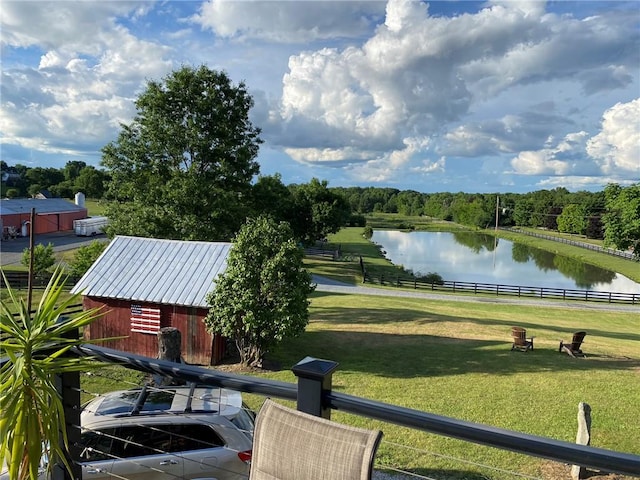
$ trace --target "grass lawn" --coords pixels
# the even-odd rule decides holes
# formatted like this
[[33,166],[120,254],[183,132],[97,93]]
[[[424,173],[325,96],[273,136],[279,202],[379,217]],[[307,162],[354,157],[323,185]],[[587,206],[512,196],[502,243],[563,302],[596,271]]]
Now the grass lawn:
[[[638,314],[570,309],[447,302],[417,299],[318,293],[312,297],[310,324],[302,337],[284,342],[270,357],[284,368],[262,376],[287,381],[296,381],[289,368],[307,355],[339,362],[332,385],[338,391],[433,413],[566,441],[574,441],[577,428],[576,418],[579,401],[591,405],[593,422],[591,445],[640,455],[640,349],[640,336],[637,329]],[[511,478],[512,474],[501,474],[422,452],[430,452],[542,477],[550,462],[365,419],[334,411],[332,419],[384,430],[384,437],[377,464],[412,470],[423,475],[435,476],[446,471],[446,478],[455,478],[456,472],[463,478]],[[558,353],[559,339],[570,340],[572,332],[581,329],[588,331],[583,348],[588,358],[574,358]],[[513,324],[525,327],[529,335],[534,335],[535,350],[524,353],[510,351],[510,328]]]
[[[280,368],[252,375],[295,382],[290,368],[307,355],[339,362],[332,386],[337,391],[432,413],[571,442],[576,438],[578,402],[587,402],[592,408],[591,445],[640,455],[640,336],[637,313],[598,311],[589,309],[502,305],[490,303],[470,303],[389,297],[374,297],[317,292],[311,296],[310,322],[303,336],[285,341],[267,358]],[[568,475],[568,468],[543,460],[421,432],[336,411],[331,418],[341,422],[384,430],[384,438],[376,460],[377,465],[410,470],[431,478],[512,479],[514,474],[483,468],[475,463],[543,478],[561,478],[550,471]],[[304,261],[314,273],[353,283],[360,283],[359,255],[369,268],[392,276],[402,270],[381,257],[378,247],[362,238],[362,228],[348,228],[329,238],[332,243],[340,244],[346,260],[336,261],[309,259]],[[82,377],[82,390],[95,394],[129,387],[144,380],[139,373],[111,367]],[[583,348],[588,358],[576,359],[557,352],[560,339],[569,340],[576,330],[588,331]],[[535,337],[535,350],[524,353],[510,351],[510,326],[519,324]],[[257,409],[263,399],[247,395],[249,404]]]

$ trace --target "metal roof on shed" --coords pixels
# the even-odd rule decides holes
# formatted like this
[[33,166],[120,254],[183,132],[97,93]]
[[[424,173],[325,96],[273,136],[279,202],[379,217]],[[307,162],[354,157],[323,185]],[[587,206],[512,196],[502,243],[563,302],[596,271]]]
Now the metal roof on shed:
[[35,208],[37,214],[46,214],[76,212],[86,210],[86,207],[81,207],[70,201],[60,198],[38,199],[33,198],[29,199],[20,198],[22,199],[2,199],[0,202],[0,214],[5,215],[30,213],[31,209]]
[[182,241],[124,236],[116,236],[102,254],[73,288],[71,293],[81,293],[86,296],[128,300],[151,303],[200,307],[207,308],[206,294],[215,288],[214,279],[225,270],[227,257],[232,244],[225,242]]

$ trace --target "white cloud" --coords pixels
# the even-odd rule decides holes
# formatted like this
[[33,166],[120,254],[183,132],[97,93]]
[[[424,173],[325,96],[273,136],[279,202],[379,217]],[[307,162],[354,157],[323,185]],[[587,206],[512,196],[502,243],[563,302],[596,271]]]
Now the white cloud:
[[566,135],[557,145],[547,147],[537,151],[524,151],[511,161],[511,165],[517,174],[526,175],[566,175],[578,170],[584,171],[587,167],[584,162],[580,163],[580,159],[582,158],[588,134],[585,132],[578,132]]
[[[566,175],[573,175],[570,183],[575,185],[595,183],[602,184],[606,183],[604,177],[608,177],[610,182],[625,183],[625,172],[629,172],[635,179],[640,179],[640,98],[627,103],[618,103],[603,113],[600,133],[591,137],[584,131],[567,134],[564,138],[557,142],[550,136],[547,140],[545,147],[536,151],[523,151],[510,162],[516,174],[525,175],[549,175],[558,176],[557,180],[547,179],[544,184],[556,184],[567,180]],[[589,177],[583,174],[590,174],[594,177]]]
[[587,142],[586,151],[600,166],[604,174],[615,173],[620,170],[625,170],[631,172],[640,180],[640,98],[627,103],[618,103],[604,113],[602,119],[602,129],[600,133],[593,137]]
[[[430,16],[428,5],[408,0],[390,0],[387,5],[385,22],[363,46],[302,52],[290,58],[288,73],[284,76],[281,115],[288,125],[295,125],[296,135],[285,127],[282,143],[287,144],[287,138],[306,138],[305,157],[326,159],[319,146],[331,138],[333,150],[344,148],[344,154],[330,156],[343,163],[349,154],[354,162],[372,160],[384,171],[392,171],[406,164],[406,141],[413,139],[435,148],[431,140],[444,133],[437,149],[441,154],[471,156],[512,153],[519,154],[512,163],[517,173],[529,175],[548,174],[561,175],[576,169],[579,161],[567,157],[570,153],[564,144],[538,151],[551,135],[567,131],[570,123],[563,111],[540,112],[532,110],[509,113],[498,119],[486,119],[471,124],[466,117],[486,100],[517,88],[522,95],[532,85],[548,91],[548,83],[558,78],[575,90],[580,87],[589,94],[604,88],[623,88],[633,80],[627,71],[637,60],[628,46],[629,35],[639,38],[630,21],[621,16],[595,17],[584,20],[545,13],[543,2],[495,2],[477,13],[450,17]],[[316,138],[319,142],[317,155],[310,154]],[[353,155],[353,147],[360,147],[364,155]],[[540,101],[530,97],[530,108]],[[446,126],[459,124],[448,132]]]
[[433,162],[428,160],[424,160],[420,166],[414,167],[410,170],[419,173],[425,173],[444,172],[446,168],[446,157],[440,157],[439,159]]
[[65,50],[94,55],[99,55],[102,50],[101,32],[108,31],[113,25],[112,21],[115,16],[127,15],[131,12],[140,13],[140,9],[146,10],[153,4],[143,1],[109,1],[99,2],[82,0],[73,2],[63,1],[10,1],[2,1],[2,45],[26,48],[32,46],[37,46],[47,50]]
[[219,0],[208,0],[202,4],[199,13],[191,18],[193,22],[201,25],[203,29],[210,29],[219,37],[239,39],[244,41],[255,39],[286,43],[297,43],[339,37],[346,38],[359,37],[368,32],[383,14],[385,4],[380,1],[351,1],[345,2],[300,0],[296,1],[284,1],[254,2]]
[[555,159],[555,151],[548,149],[538,151],[529,151],[521,152],[516,158],[512,160],[511,164],[516,173],[524,175],[566,175],[570,169],[569,163]]
[[553,189],[559,187],[564,187],[571,191],[598,189],[602,190],[604,185],[611,183],[615,183],[623,186],[630,185],[637,182],[637,180],[626,179],[618,177],[608,177],[572,175],[574,176],[556,176],[547,178],[536,183],[536,187],[544,189]]
[[46,48],[36,68],[9,69],[3,70],[3,83],[14,86],[3,91],[3,103],[0,115],[3,136],[6,140],[24,147],[50,153],[70,153],[76,143],[78,151],[94,151],[115,138],[114,133],[122,122],[128,122],[133,116],[135,95],[149,76],[157,78],[170,70],[173,63],[165,58],[170,50],[164,46],[136,38],[126,29],[114,23],[114,15],[130,13],[135,16],[144,14],[149,5],[145,2],[141,5],[136,2],[7,2],[7,17],[3,8],[3,41],[14,46],[27,47],[34,45]]

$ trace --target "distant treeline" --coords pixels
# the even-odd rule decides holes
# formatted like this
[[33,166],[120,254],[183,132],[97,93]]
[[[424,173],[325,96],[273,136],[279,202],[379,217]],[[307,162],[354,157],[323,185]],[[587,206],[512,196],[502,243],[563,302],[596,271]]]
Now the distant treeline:
[[[323,202],[332,205],[330,216],[332,228],[319,228],[311,237],[335,230],[337,224],[364,225],[364,214],[391,213],[407,216],[426,216],[478,228],[489,228],[495,225],[541,228],[564,233],[584,235],[588,238],[605,240],[605,245],[622,249],[635,248],[637,253],[640,240],[640,183],[624,187],[612,183],[600,192],[581,191],[571,192],[562,187],[525,193],[484,194],[458,192],[422,193],[417,191],[375,187],[327,187],[327,181],[284,187],[280,175],[260,177],[254,187],[254,202],[261,207],[282,210],[282,200],[287,199],[286,212],[276,216],[291,223],[307,223],[310,219],[300,218],[298,201],[288,199],[303,190],[315,191],[315,195],[308,195],[304,203],[313,203],[330,192],[343,200],[337,204],[333,198],[322,198]],[[36,167],[32,168],[21,165],[10,166],[0,160],[2,175],[1,195],[8,198],[30,196],[46,190],[54,197],[71,198],[80,190],[89,198],[106,199],[111,176],[108,170],[98,169],[81,161],[70,161],[61,169]]]
[[517,226],[539,228],[566,233],[584,235],[588,238],[605,240],[605,245],[621,249],[635,248],[636,253],[640,253],[640,184],[623,187],[611,183],[601,192],[578,191],[573,193],[561,187],[550,190],[541,190],[523,194],[509,193],[502,194],[454,193],[421,193],[416,191],[387,188],[365,187],[332,188],[333,191],[343,196],[355,214],[394,213],[405,216],[426,216],[478,228],[491,228],[497,224],[501,227]]
[[508,193],[504,194],[452,193],[421,193],[417,191],[370,187],[331,188],[346,199],[353,212],[364,214],[375,213],[395,213],[407,216],[418,216],[423,215],[474,227],[487,228],[495,225],[497,209],[499,226],[520,226],[541,227],[558,231],[562,214],[581,218],[579,232],[570,232],[585,234],[593,238],[603,238],[603,229],[601,218],[606,211],[605,191],[592,193],[587,191],[572,193],[563,187],[552,190],[543,190],[522,194]]

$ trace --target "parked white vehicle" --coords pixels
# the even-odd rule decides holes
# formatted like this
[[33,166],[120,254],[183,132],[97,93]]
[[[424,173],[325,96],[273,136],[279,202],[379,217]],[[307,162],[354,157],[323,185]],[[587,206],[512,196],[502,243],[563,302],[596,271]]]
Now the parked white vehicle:
[[93,236],[103,234],[106,226],[108,225],[109,221],[108,217],[99,216],[82,219],[72,221],[76,236]]
[[[255,414],[243,404],[240,392],[211,387],[197,387],[193,385],[182,387],[148,387],[105,394],[85,405],[81,414],[81,463],[83,479],[103,479],[124,478],[132,480],[180,479],[203,480],[246,480],[249,475]],[[0,474],[0,480],[9,478]]]

